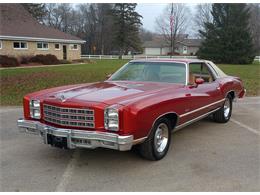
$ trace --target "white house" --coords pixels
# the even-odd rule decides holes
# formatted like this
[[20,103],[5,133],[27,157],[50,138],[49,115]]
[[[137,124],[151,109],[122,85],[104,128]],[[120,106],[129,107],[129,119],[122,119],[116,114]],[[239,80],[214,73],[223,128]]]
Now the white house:
[[[169,55],[171,51],[170,44],[165,41],[162,37],[158,38],[158,37],[150,41],[145,41],[143,45],[144,50],[144,55]],[[199,48],[201,44],[202,39],[195,39],[183,38],[182,40],[178,40],[175,46],[174,54],[175,52],[176,54],[177,55],[195,55]]]

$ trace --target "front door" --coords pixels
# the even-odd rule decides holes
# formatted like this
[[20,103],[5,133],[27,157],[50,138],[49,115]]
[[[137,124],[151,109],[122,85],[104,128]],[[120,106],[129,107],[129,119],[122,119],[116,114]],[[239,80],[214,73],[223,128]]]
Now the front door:
[[[190,102],[187,106],[185,111],[192,114],[187,114],[187,116],[183,118],[187,120],[191,120],[191,119],[202,115],[218,107],[221,103],[222,94],[220,90],[219,84],[214,77],[212,73],[206,64],[202,63],[190,63],[189,66],[189,86],[187,86],[187,89],[188,93],[186,94],[189,98]],[[201,78],[205,81],[204,82],[203,84],[195,85],[195,79],[197,78]]]
[[67,46],[65,45],[63,45],[63,59],[66,60],[67,58]]

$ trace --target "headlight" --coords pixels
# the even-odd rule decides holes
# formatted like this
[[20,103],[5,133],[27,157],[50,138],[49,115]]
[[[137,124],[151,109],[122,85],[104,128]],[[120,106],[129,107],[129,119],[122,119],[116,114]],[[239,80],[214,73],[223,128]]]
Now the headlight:
[[109,107],[105,109],[104,114],[104,123],[105,129],[113,131],[118,131],[119,129],[119,116],[118,109],[113,107]]
[[31,118],[40,119],[41,115],[40,106],[40,101],[38,100],[30,100],[30,114]]

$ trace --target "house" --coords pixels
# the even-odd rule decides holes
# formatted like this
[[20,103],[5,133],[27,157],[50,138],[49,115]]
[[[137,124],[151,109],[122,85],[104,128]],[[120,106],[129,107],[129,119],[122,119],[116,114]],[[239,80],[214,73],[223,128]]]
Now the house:
[[[162,36],[157,36],[152,39],[153,40],[147,41],[145,41],[143,45],[144,50],[144,55],[169,55],[171,52],[170,44],[167,42],[165,40]],[[183,38],[177,38],[177,40],[175,46],[174,53],[177,55],[195,55],[199,48],[201,44],[202,39],[189,39],[187,34],[184,36],[180,36]]]
[[0,55],[5,55],[17,57],[24,56],[31,56],[39,54],[50,54],[54,55],[59,59],[65,59],[70,60],[79,59],[81,54],[81,46],[85,41],[79,38],[39,23],[24,9],[22,5],[18,4],[0,4]]

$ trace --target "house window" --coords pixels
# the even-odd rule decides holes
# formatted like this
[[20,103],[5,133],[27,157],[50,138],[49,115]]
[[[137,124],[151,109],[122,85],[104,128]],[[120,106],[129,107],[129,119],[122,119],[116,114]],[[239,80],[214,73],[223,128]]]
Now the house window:
[[13,48],[16,49],[28,49],[27,42],[18,41],[20,42],[16,41],[18,42],[13,42]]
[[38,42],[37,45],[37,49],[46,50],[49,48],[48,45],[48,43],[44,42]]
[[55,50],[60,50],[60,44],[55,44]]
[[2,41],[0,39],[0,49],[2,49]]
[[78,45],[76,44],[71,44],[70,47],[71,50],[78,50]]

